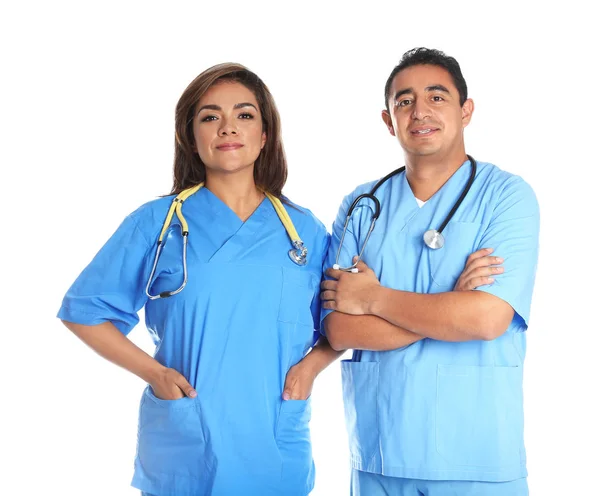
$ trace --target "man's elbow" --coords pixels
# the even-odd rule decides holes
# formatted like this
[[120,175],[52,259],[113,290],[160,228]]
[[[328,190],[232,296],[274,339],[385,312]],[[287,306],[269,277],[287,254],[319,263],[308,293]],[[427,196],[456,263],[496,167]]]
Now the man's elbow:
[[326,335],[331,347],[336,351],[341,352],[339,351],[344,351],[348,349],[348,345],[344,342],[343,338],[342,333],[337,330],[330,330],[326,331]]
[[324,321],[324,327],[326,336],[332,349],[336,351],[344,351],[348,349],[347,345],[344,341],[344,334],[343,328],[340,324],[335,316],[335,312],[326,317]]
[[496,339],[503,335],[509,327],[515,312],[513,311],[511,307],[510,312],[502,312],[498,315],[491,317],[489,315],[484,317],[479,325],[480,333],[480,339],[487,341],[491,341]]
[[484,341],[491,341],[496,339],[502,335],[506,330],[507,329],[501,330],[497,328],[488,328],[484,330],[480,334],[479,338]]

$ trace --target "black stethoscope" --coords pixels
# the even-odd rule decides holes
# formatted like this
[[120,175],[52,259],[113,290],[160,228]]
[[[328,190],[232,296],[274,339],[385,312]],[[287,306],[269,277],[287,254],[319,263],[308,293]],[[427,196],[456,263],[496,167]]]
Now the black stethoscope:
[[[381,205],[375,194],[379,187],[391,178],[405,171],[405,165],[387,175],[377,182],[370,192],[358,196],[353,202],[348,210],[346,219],[335,260],[334,269],[349,272],[358,272],[356,266],[362,258],[363,253],[370,236],[381,213]],[[357,261],[350,266],[343,268],[339,266],[339,259],[343,242],[350,219],[355,208],[362,199],[367,199],[372,201],[376,207],[372,217],[371,224],[359,254]],[[471,156],[467,155],[471,166],[471,174],[460,196],[438,229],[430,229],[424,233],[423,238],[425,245],[432,249],[436,250],[441,248],[445,245],[445,240],[442,233],[445,228],[454,215],[468,193],[474,181],[477,169],[476,162]]]

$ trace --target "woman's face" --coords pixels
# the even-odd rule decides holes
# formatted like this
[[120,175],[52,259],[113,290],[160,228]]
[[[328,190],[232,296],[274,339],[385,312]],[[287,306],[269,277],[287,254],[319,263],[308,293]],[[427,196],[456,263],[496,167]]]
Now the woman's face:
[[231,174],[253,166],[266,142],[266,134],[263,130],[262,118],[257,100],[253,92],[243,85],[237,82],[223,81],[215,84],[204,94],[196,106],[193,124],[193,131],[197,153],[206,167],[207,174],[214,173]]

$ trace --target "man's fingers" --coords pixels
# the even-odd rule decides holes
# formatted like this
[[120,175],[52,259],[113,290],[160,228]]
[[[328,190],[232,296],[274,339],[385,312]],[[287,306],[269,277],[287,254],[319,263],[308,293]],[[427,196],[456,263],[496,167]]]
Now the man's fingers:
[[487,256],[488,256],[495,250],[492,248],[483,248],[469,255],[467,259],[466,265],[468,265],[475,260]]
[[463,272],[463,276],[471,277],[473,272],[477,269],[484,267],[488,267],[494,265],[498,265],[503,263],[504,259],[500,257],[490,256],[486,256],[484,257],[476,258],[471,262],[467,264]]
[[330,310],[336,310],[336,304],[334,300],[327,300],[322,304],[322,308]]
[[321,292],[320,297],[321,301],[335,300],[335,298],[336,292],[334,291],[329,290]]
[[320,286],[323,291],[327,290],[331,290],[335,291],[337,286],[337,281],[327,280],[323,281],[322,281]]
[[472,290],[482,286],[487,285],[493,284],[493,283],[495,279],[491,277],[483,276],[479,277],[476,277],[472,279],[471,279],[466,283],[467,289]]
[[369,270],[369,268],[367,264],[363,261],[361,259],[356,266],[359,270],[359,272],[364,272],[368,270]]
[[464,278],[470,279],[478,277],[495,275],[500,274],[504,272],[504,268],[494,264],[500,263],[498,260],[502,261],[502,259],[498,257],[485,257],[484,259],[480,259],[474,262],[473,262],[472,266],[465,270],[463,274]]
[[469,273],[469,278],[473,278],[493,276],[493,275],[500,274],[504,272],[504,268],[500,266],[489,266],[477,268],[473,270]]
[[328,268],[325,272],[327,276],[332,278],[336,280],[338,280],[342,273],[344,273],[340,270],[337,270],[332,268]]

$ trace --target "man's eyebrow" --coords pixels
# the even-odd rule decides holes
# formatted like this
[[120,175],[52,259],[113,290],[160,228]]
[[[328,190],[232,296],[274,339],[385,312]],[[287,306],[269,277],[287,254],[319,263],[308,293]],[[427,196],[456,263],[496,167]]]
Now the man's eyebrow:
[[441,91],[450,94],[450,91],[444,86],[440,84],[436,84],[436,85],[429,86],[425,88],[425,91],[429,92],[436,91]]
[[411,88],[406,88],[399,90],[395,93],[394,97],[394,101],[395,101],[401,96],[405,94],[409,94],[414,92],[415,91]]
[[[445,93],[450,94],[450,91],[444,86],[440,84],[436,84],[426,87],[425,90],[427,92],[440,91]],[[396,92],[394,96],[394,102],[401,96],[407,94],[414,93],[413,88],[405,88]]]

